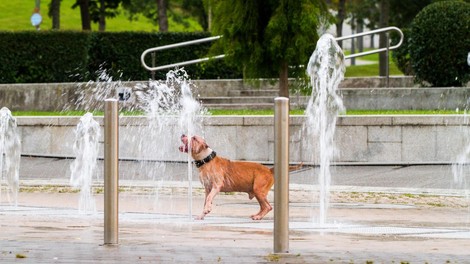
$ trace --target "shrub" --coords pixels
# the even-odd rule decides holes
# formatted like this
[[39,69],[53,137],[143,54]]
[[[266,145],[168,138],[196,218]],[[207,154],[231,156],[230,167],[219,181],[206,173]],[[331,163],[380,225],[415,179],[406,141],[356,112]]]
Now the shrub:
[[87,55],[91,43],[89,34],[80,32],[61,32],[60,34],[54,31],[45,31],[41,32],[29,31],[24,32],[3,32],[0,36],[0,47],[2,51],[0,55],[0,83],[7,83],[55,82],[73,81],[75,76],[86,74],[87,68]]
[[[115,80],[147,80],[151,77],[151,73],[142,67],[140,60],[142,52],[148,48],[186,41],[208,37],[210,34],[206,32],[188,33],[155,33],[133,32],[87,32],[65,31],[25,31],[21,32],[0,32],[0,73],[0,83],[19,83],[68,82],[96,80],[99,73],[103,70]],[[234,68],[226,66],[223,59],[184,67],[192,79],[235,78],[242,78],[241,73]],[[170,64],[205,57],[212,43],[208,42],[159,52],[156,57],[156,65]],[[165,78],[166,70],[156,72],[156,79]],[[150,55],[145,57],[147,65],[152,65]]]
[[[401,46],[398,48],[392,51],[392,58],[398,69],[406,75],[414,75],[413,68],[412,70],[409,51],[409,40],[411,36],[411,31],[407,28],[403,28],[402,31],[404,35],[403,41]],[[396,45],[400,39],[399,34],[391,34],[391,37],[392,41],[391,45]]]
[[439,86],[443,87],[452,86],[461,86],[470,80],[470,69],[467,63],[467,55],[470,50],[470,4],[459,1],[440,1],[427,6],[416,16],[411,25],[412,36],[410,40],[410,56],[412,65],[417,81],[421,82],[426,81],[433,86]]

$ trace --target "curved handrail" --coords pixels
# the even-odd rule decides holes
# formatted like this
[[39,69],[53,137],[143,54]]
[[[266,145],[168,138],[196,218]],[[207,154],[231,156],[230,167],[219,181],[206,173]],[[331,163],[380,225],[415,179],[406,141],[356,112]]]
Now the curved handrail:
[[[141,63],[145,69],[150,71],[154,71],[198,63],[206,61],[213,59],[221,59],[225,57],[225,54],[209,57],[187,61],[176,63],[153,67],[148,66],[145,62],[145,57],[148,53],[174,48],[197,44],[212,41],[217,40],[223,37],[222,35],[215,36],[206,38],[183,42],[161,46],[147,49],[142,53],[141,58]],[[403,32],[398,28],[392,26],[355,34],[336,38],[334,39],[337,41],[359,37],[384,32],[395,30],[400,34],[400,39],[399,43],[393,46],[389,46],[382,48],[351,54],[344,57],[346,59],[348,59],[367,55],[381,52],[395,49],[399,47],[402,43],[404,38]]]
[[388,47],[387,43],[387,47],[356,53],[345,56],[344,58],[347,59],[363,56],[367,55],[395,49],[399,47],[400,47],[403,42],[404,37],[403,33],[399,28],[395,27],[391,26],[393,27],[387,27],[369,31],[340,37],[334,39],[337,41],[354,38],[362,36],[370,35],[378,33],[391,31],[393,30],[397,31],[400,35],[400,40],[396,45]]
[[145,62],[145,57],[148,53],[168,49],[197,44],[216,40],[221,38],[223,36],[222,35],[216,36],[206,38],[183,42],[156,47],[147,49],[142,53],[141,58],[141,62],[144,68],[150,71],[155,71],[180,66],[188,65],[197,63],[210,60],[211,59],[220,59],[225,57],[225,54],[209,57],[188,61],[160,66],[156,67],[152,67],[148,66]]

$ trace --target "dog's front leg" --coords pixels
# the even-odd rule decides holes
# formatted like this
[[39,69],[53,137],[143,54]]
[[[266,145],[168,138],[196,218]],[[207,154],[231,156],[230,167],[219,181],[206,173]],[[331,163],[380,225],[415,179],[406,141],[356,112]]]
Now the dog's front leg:
[[[205,193],[204,204],[204,208],[206,207],[207,199],[208,196],[211,191],[211,186],[207,186],[206,184],[205,189]],[[205,216],[205,215],[203,212],[202,214],[196,217],[195,219],[198,220],[203,220]]]
[[207,187],[206,190],[206,195],[203,212],[198,218],[199,220],[203,220],[206,215],[211,212],[212,208],[212,202],[215,196],[220,192],[221,188],[221,186],[215,185],[210,189],[210,192]]

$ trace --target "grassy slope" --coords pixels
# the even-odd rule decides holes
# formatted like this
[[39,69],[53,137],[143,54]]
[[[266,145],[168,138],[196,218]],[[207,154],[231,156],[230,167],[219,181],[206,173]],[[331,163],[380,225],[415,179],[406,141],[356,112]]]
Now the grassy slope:
[[[0,3],[0,30],[14,31],[29,30],[34,30],[34,28],[29,21],[35,6],[35,1],[15,0],[2,0]],[[145,31],[149,32],[158,30],[158,27],[145,17],[139,17],[137,21],[129,21],[124,11],[122,9],[120,13],[116,18],[107,19],[107,31]],[[81,30],[81,24],[79,8],[73,9],[71,7],[76,0],[62,0],[61,9],[61,29],[66,30]],[[202,29],[194,20],[188,20],[190,26],[187,28],[170,20],[169,25],[170,31],[201,31]],[[48,17],[48,6],[50,1],[42,1],[40,12],[43,18],[41,26],[41,30],[49,30],[52,26],[51,18]],[[99,25],[92,23],[92,30],[97,30]]]

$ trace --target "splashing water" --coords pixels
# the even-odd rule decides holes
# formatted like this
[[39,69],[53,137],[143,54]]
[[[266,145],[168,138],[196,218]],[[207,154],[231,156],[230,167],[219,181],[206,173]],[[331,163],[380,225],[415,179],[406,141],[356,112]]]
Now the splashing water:
[[96,212],[96,205],[92,193],[93,176],[96,175],[96,171],[98,152],[98,143],[100,135],[100,125],[93,118],[93,114],[87,113],[81,117],[79,122],[75,130],[75,141],[73,146],[73,150],[76,158],[70,166],[71,174],[70,182],[73,187],[80,188],[79,209],[80,213],[92,212]]
[[[17,202],[19,187],[19,171],[21,152],[21,144],[17,128],[16,119],[12,116],[11,112],[8,108],[4,107],[0,109],[0,163],[1,181],[6,181],[7,189],[7,201],[17,207]],[[2,188],[0,183],[0,199],[2,195],[1,190]]]
[[72,110],[81,110],[85,111],[90,112],[103,109],[103,100],[110,98],[114,98],[118,99],[120,90],[131,89],[125,85],[121,80],[114,80],[112,76],[109,75],[106,69],[101,69],[97,71],[98,78],[94,81],[89,81],[86,83],[78,85],[80,86],[75,91],[75,99],[71,100],[69,104],[64,107],[63,111]]
[[319,164],[319,170],[318,181],[320,189],[319,198],[320,213],[319,220],[320,225],[325,224],[328,205],[331,177],[330,168],[330,164],[336,153],[333,136],[335,134],[337,115],[345,110],[341,97],[337,92],[339,84],[343,79],[345,71],[344,54],[332,35],[325,34],[318,40],[316,48],[310,58],[307,69],[307,73],[310,77],[312,89],[312,93],[308,103],[306,111],[307,119],[304,128],[309,139],[315,141],[315,147],[318,153],[318,158],[314,160],[315,164]]
[[[145,180],[149,180],[155,183],[155,206],[158,207],[159,192],[165,182],[173,180],[169,161],[179,160],[181,154],[178,150],[181,134],[192,135],[202,133],[202,123],[200,118],[206,111],[192,95],[192,91],[195,86],[184,69],[178,69],[167,72],[166,80],[159,80],[139,83],[131,87],[126,87],[120,80],[115,80],[104,70],[98,72],[99,78],[94,82],[90,82],[77,90],[76,99],[63,110],[72,109],[91,111],[102,109],[103,100],[109,98],[118,98],[120,90],[127,89],[133,93],[127,102],[119,104],[120,110],[141,111],[145,113],[147,125],[140,124],[136,125],[130,122],[124,128],[127,133],[120,134],[120,145],[125,149],[127,145],[137,146],[131,155],[135,154],[143,159],[139,161],[140,168],[130,175],[131,180],[135,178]],[[192,198],[192,168],[188,154],[188,204],[191,218]],[[171,210],[171,205],[168,205],[167,210]]]
[[469,168],[470,160],[470,134],[468,131],[468,125],[469,121],[466,113],[464,116],[464,120],[463,124],[464,124],[461,128],[466,143],[464,143],[464,148],[460,154],[456,157],[456,161],[452,164],[453,182],[460,187],[463,187],[465,191],[465,195],[467,199],[470,199],[470,181],[468,181],[470,174],[470,166]]
[[[197,100],[193,97],[191,88],[194,87],[184,69],[178,69],[167,72],[166,81],[154,81],[150,82],[148,87],[137,87],[136,98],[141,108],[145,111],[149,124],[149,132],[145,137],[141,137],[139,147],[145,154],[146,148],[150,147],[158,149],[169,149],[166,145],[180,144],[180,134],[193,135],[201,132],[202,128],[200,118],[206,111]],[[188,199],[189,215],[192,219],[192,170],[190,156],[188,154]],[[164,171],[165,167],[164,163],[159,163],[159,170]],[[172,128],[176,130],[175,133],[164,133],[168,130]],[[171,147],[170,149],[178,149],[176,147]],[[171,138],[164,138],[168,136]]]

